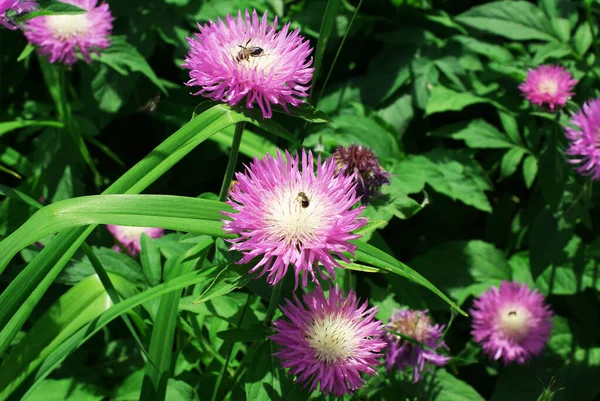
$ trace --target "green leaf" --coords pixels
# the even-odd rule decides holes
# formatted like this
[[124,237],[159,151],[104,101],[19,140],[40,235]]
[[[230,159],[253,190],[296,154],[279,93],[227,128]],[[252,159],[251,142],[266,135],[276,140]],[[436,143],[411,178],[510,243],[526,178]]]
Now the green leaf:
[[17,199],[37,209],[44,207],[42,204],[25,194],[15,189],[0,184],[0,194],[12,199]]
[[35,11],[28,13],[23,14],[17,17],[17,22],[23,22],[32,18],[40,16],[55,15],[71,15],[82,14],[86,12],[86,10],[74,5],[55,0],[50,1],[40,1],[38,6]]
[[431,401],[484,401],[485,399],[471,386],[448,372],[444,369],[438,369],[435,374],[432,385],[436,389],[432,398]]
[[505,37],[514,40],[545,40],[550,41],[558,39],[548,18],[543,11],[531,3],[524,1],[497,1],[477,6],[472,8],[456,17],[457,21],[472,27],[478,29]]
[[501,62],[508,62],[513,60],[512,54],[505,47],[484,42],[469,36],[455,36],[451,39],[459,42],[467,49],[478,54],[484,55],[494,61]]
[[[338,0],[328,0],[326,8],[322,20],[315,54],[313,78],[312,83],[312,87],[315,88],[315,83],[319,76],[321,71],[321,66],[323,57],[327,48],[336,19],[340,1]],[[316,99],[314,104],[318,104],[318,99]],[[313,92],[311,89],[311,97]]]
[[279,379],[279,370],[275,362],[273,345],[272,341],[268,340],[263,342],[256,348],[247,373],[245,386],[246,396],[247,400],[264,401],[270,401],[275,399],[279,399],[283,396]]
[[555,42],[551,42],[538,47],[532,62],[535,65],[542,64],[548,59],[560,59],[571,54],[572,50],[568,43]]
[[579,55],[583,56],[588,51],[591,46],[593,41],[593,37],[592,32],[590,26],[588,22],[583,22],[579,27],[576,32],[573,38],[574,46]]
[[540,157],[539,168],[539,182],[542,194],[546,200],[551,206],[556,207],[563,195],[565,188],[568,171],[567,163],[561,151],[557,142],[557,135],[554,131],[547,139],[546,145]]
[[457,92],[439,85],[435,85],[431,91],[425,109],[425,115],[428,116],[435,113],[450,111],[459,111],[470,105],[480,103],[486,103],[490,101],[485,98],[477,96],[471,92]]
[[490,148],[494,149],[509,148],[515,146],[507,135],[501,132],[496,128],[480,118],[469,122],[463,122],[446,125],[436,130],[431,132],[431,135],[439,137],[449,137],[455,139],[464,140],[467,146],[471,148]]
[[501,164],[500,174],[501,178],[506,178],[512,175],[517,170],[518,166],[526,153],[525,149],[516,147],[511,149],[504,154],[502,159]]
[[154,240],[144,233],[143,233],[140,240],[141,247],[140,258],[143,271],[152,286],[158,285],[162,279],[162,269],[160,251]]
[[574,230],[573,225],[565,219],[561,210],[554,213],[545,208],[535,219],[530,231],[529,236],[530,247],[529,252],[531,263],[531,273],[535,279],[550,265],[562,262],[565,256],[564,250],[572,237]]
[[431,88],[437,85],[439,80],[439,72],[433,62],[429,58],[421,57],[412,61],[411,66],[411,71],[413,75],[413,93],[417,106],[421,109],[425,109],[428,104]]
[[535,155],[529,154],[525,159],[523,163],[523,169],[522,169],[524,181],[527,188],[531,188],[537,174],[538,168],[538,163]]
[[27,401],[100,401],[105,398],[105,390],[99,387],[94,386],[88,383],[78,382],[73,379],[69,379],[51,380],[49,379],[42,382],[38,388],[27,397]]
[[48,127],[63,128],[64,124],[59,121],[47,121],[25,120],[16,120],[18,121],[2,122],[0,124],[0,136],[8,132],[18,129],[28,127]]
[[248,273],[248,266],[242,265],[227,265],[227,266],[215,268],[208,277],[207,281],[208,285],[193,302],[194,304],[206,302],[214,298],[227,294],[236,289],[244,287],[250,280],[250,276]]
[[313,123],[324,123],[333,121],[327,114],[320,110],[306,103],[302,103],[297,107],[288,107],[288,111],[286,111],[282,108],[276,107],[273,108],[273,111],[288,115],[291,115]]
[[164,94],[168,92],[145,59],[134,46],[128,43],[125,36],[111,36],[111,46],[103,51],[99,57],[93,54],[93,57],[112,68],[116,71],[123,75],[127,75],[131,72],[139,72],[143,74],[160,89]]

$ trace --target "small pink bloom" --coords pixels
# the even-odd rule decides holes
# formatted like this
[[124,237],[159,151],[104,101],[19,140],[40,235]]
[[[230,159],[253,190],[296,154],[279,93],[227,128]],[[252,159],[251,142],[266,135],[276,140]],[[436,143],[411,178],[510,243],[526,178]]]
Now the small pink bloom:
[[48,58],[49,63],[57,62],[71,65],[78,60],[78,52],[86,62],[91,62],[90,51],[99,54],[99,50],[108,48],[110,44],[109,36],[113,27],[112,23],[114,19],[111,14],[108,4],[104,3],[97,5],[98,0],[59,0],[86,10],[86,13],[43,16],[33,18],[24,23],[25,35],[29,42],[39,47],[40,53]]
[[37,1],[25,0],[0,0],[0,24],[9,29],[14,30],[18,28],[18,26],[12,18],[8,14],[9,11],[17,15],[25,12],[29,12],[33,10],[38,7]]
[[600,180],[600,99],[595,99],[584,104],[583,109],[572,115],[571,124],[578,128],[565,127],[565,135],[569,141],[569,145],[566,151],[567,156],[571,156],[570,163],[578,165],[576,169],[580,174],[591,176],[592,180]]
[[297,286],[299,277],[302,273],[302,285],[306,287],[309,275],[316,282],[315,269],[319,272],[322,278],[328,278],[318,267],[319,263],[333,279],[336,267],[342,267],[331,253],[348,262],[343,252],[354,253],[357,247],[348,241],[361,237],[351,232],[366,224],[366,219],[358,217],[364,207],[353,208],[358,201],[355,188],[354,175],[336,175],[334,159],[329,159],[322,163],[319,156],[315,172],[313,154],[303,150],[301,162],[298,155],[292,157],[287,151],[284,158],[278,150],[277,159],[269,155],[260,160],[255,158],[244,173],[236,173],[237,184],[231,189],[228,202],[238,213],[224,213],[233,220],[224,220],[224,230],[230,233],[240,234],[238,238],[231,240],[233,244],[229,249],[243,252],[243,258],[237,263],[248,263],[256,257],[262,258],[249,272],[254,272],[262,269],[261,275],[268,273],[267,280],[268,284],[275,284],[284,277],[290,265],[294,268]]
[[373,318],[378,308],[368,308],[367,301],[361,304],[352,290],[346,299],[336,285],[326,298],[321,287],[303,296],[304,304],[294,295],[294,303],[287,299],[284,305],[280,306],[284,316],[273,323],[276,334],[269,338],[281,346],[279,351],[273,355],[279,358],[284,369],[289,368],[289,373],[296,376],[296,381],[310,386],[312,392],[320,382],[320,391],[326,394],[332,393],[338,397],[351,393],[363,386],[364,380],[359,373],[365,373],[371,376],[376,374],[375,368],[379,363],[380,351],[386,344],[381,338],[383,331],[383,324]]
[[199,25],[200,33],[187,39],[191,48],[182,67],[189,69],[190,80],[185,85],[202,88],[193,95],[200,94],[211,99],[218,100],[234,105],[244,100],[247,108],[253,108],[255,101],[261,110],[264,118],[272,118],[272,104],[280,104],[287,112],[287,103],[295,107],[304,102],[301,98],[306,97],[314,70],[311,66],[313,58],[307,59],[312,51],[309,42],[300,35],[298,29],[290,32],[288,22],[278,33],[276,29],[278,21],[276,16],[272,25],[268,23],[266,11],[260,20],[255,9],[251,15],[246,9],[243,18],[241,10],[236,17],[227,16],[224,23],[220,18],[216,23],[212,21],[203,26]]
[[522,92],[524,97],[534,104],[541,106],[546,103],[552,111],[558,106],[564,106],[569,99],[574,95],[573,89],[577,82],[565,68],[560,66],[543,65],[535,69],[529,69],[527,77],[525,81],[519,88]]
[[499,288],[493,287],[474,301],[474,307],[470,311],[473,317],[472,324],[472,334],[476,342],[481,344],[484,352],[495,360],[502,359],[505,364],[515,361],[520,364],[524,364],[529,358],[540,354],[549,338],[552,327],[552,313],[549,306],[545,304],[544,296],[535,290],[530,290],[525,284],[503,281]]
[[[387,343],[386,354],[386,366],[388,370],[395,368],[401,371],[410,366],[413,367],[414,382],[420,381],[427,362],[441,367],[448,362],[450,358],[435,352],[437,348],[447,348],[442,338],[444,326],[432,324],[426,310],[418,310],[402,309],[404,310],[395,310],[386,327],[387,331],[384,338]],[[401,336],[409,337],[424,345],[424,347]]]
[[[107,228],[117,241],[133,256],[139,255],[141,248],[141,237],[144,233],[153,239],[161,237],[164,235],[164,229],[160,228],[138,227],[134,227],[111,225],[107,225]],[[119,251],[119,248],[116,244],[112,249]]]

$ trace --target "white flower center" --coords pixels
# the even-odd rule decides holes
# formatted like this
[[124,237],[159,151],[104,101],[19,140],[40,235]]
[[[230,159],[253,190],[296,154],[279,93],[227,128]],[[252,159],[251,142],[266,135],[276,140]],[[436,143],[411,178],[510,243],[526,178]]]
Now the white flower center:
[[315,352],[317,359],[328,364],[333,364],[338,363],[350,357],[359,343],[360,339],[356,334],[354,324],[347,319],[336,315],[329,315],[315,319],[311,326],[305,331],[305,337],[309,345]]
[[140,239],[142,234],[146,232],[149,229],[146,227],[129,227],[123,226],[120,227],[119,238],[121,241],[129,241],[136,240]]
[[47,24],[54,37],[63,40],[68,39],[85,34],[87,33],[90,27],[90,23],[87,17],[87,13],[81,13],[83,14],[67,15],[55,15],[47,16]]
[[550,95],[556,95],[556,94],[558,90],[558,83],[556,80],[550,79],[545,79],[540,82],[538,87],[539,91]]
[[530,312],[526,309],[520,306],[507,306],[500,311],[499,319],[499,323],[503,332],[512,338],[519,339],[528,333],[529,329],[529,323],[531,316]]
[[308,189],[298,187],[288,188],[280,188],[267,202],[267,213],[266,220],[270,225],[266,229],[272,238],[297,247],[301,247],[317,239],[324,229],[329,224],[330,219],[328,215],[326,202],[321,199]]

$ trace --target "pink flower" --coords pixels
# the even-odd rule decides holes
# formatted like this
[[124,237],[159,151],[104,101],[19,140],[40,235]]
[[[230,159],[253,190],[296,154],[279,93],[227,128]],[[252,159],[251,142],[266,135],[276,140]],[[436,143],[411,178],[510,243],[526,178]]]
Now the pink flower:
[[0,0],[0,24],[9,29],[14,30],[18,28],[18,26],[7,13],[7,12],[11,11],[16,15],[20,14],[24,12],[29,12],[35,9],[38,5],[37,1],[25,0]]
[[[153,239],[161,237],[164,235],[164,229],[160,228],[138,227],[134,227],[111,225],[107,225],[107,228],[117,241],[119,243],[133,256],[139,255],[141,248],[140,242],[142,234],[144,233]],[[115,245],[113,249],[118,251],[119,247]]]
[[572,76],[565,68],[560,66],[543,65],[535,69],[529,69],[527,77],[524,83],[518,87],[522,92],[524,97],[532,103],[542,106],[545,102],[548,105],[553,112],[556,106],[564,106],[569,99],[575,94],[572,91],[578,81],[572,78]]
[[281,31],[277,32],[277,16],[272,25],[268,24],[266,11],[260,21],[255,9],[251,16],[246,9],[244,19],[240,10],[236,19],[230,15],[225,18],[225,24],[220,18],[217,23],[210,21],[207,25],[199,26],[200,33],[188,39],[191,49],[182,66],[190,70],[190,79],[185,85],[202,88],[193,95],[200,94],[211,99],[218,100],[234,105],[245,99],[246,107],[252,109],[255,101],[258,105],[265,119],[272,117],[272,104],[280,104],[287,112],[287,103],[297,107],[307,95],[314,68],[310,68],[313,58],[307,59],[312,51],[309,42],[299,35],[299,29],[289,32],[289,23],[285,24]]
[[[444,326],[432,324],[426,310],[416,310],[402,309],[404,310],[395,310],[386,327],[387,331],[384,337],[387,344],[386,355],[386,366],[388,370],[395,368],[401,371],[409,366],[413,366],[414,376],[414,382],[420,381],[427,362],[441,367],[446,364],[450,358],[436,352],[437,348],[447,348],[442,339]],[[408,341],[408,337],[416,341]],[[426,348],[417,343],[423,344]]]
[[284,316],[273,323],[276,334],[269,338],[282,347],[275,355],[280,359],[282,368],[290,368],[289,373],[297,376],[295,381],[309,385],[312,392],[320,382],[320,391],[325,394],[332,393],[338,397],[351,393],[364,385],[364,379],[360,377],[361,372],[372,376],[376,374],[375,367],[379,364],[378,353],[386,344],[381,338],[383,331],[382,323],[373,318],[377,311],[376,307],[367,310],[367,301],[360,305],[355,293],[350,291],[347,300],[337,286],[330,290],[328,300],[320,286],[312,292],[303,296],[304,304],[294,295],[294,304],[289,300],[280,307]]
[[80,14],[73,14],[42,16],[33,18],[24,23],[25,35],[29,42],[40,47],[40,53],[48,58],[49,63],[59,62],[71,65],[77,61],[79,51],[86,62],[91,62],[90,51],[99,54],[99,49],[107,49],[110,45],[109,36],[111,32],[113,19],[107,3],[97,5],[98,0],[60,0],[61,2],[73,5],[88,11]]
[[[278,150],[277,159],[269,155],[260,160],[254,159],[244,173],[236,173],[237,184],[231,189],[229,203],[238,213],[224,213],[232,219],[223,221],[226,232],[240,234],[238,238],[231,240],[233,244],[229,249],[243,252],[243,258],[237,263],[247,263],[257,256],[262,258],[249,272],[255,272],[262,268],[261,276],[268,272],[267,282],[274,285],[286,275],[289,265],[293,265],[298,285],[298,277],[302,272],[302,285],[307,286],[308,274],[316,282],[315,268],[319,263],[333,279],[336,267],[342,267],[331,253],[348,262],[343,252],[355,253],[356,246],[348,242],[361,236],[350,233],[366,224],[366,219],[358,217],[364,207],[352,208],[358,201],[355,189],[354,176],[335,175],[335,162],[331,158],[322,163],[319,156],[315,173],[313,155],[303,150],[301,164],[297,155],[293,157],[286,151],[285,159]],[[322,278],[326,278],[325,273],[319,269]]]
[[495,360],[502,359],[505,364],[515,361],[520,364],[524,364],[529,358],[540,354],[550,336],[552,327],[552,313],[543,296],[535,290],[530,290],[525,284],[503,281],[499,288],[493,287],[474,301],[474,308],[469,311],[473,315],[472,328],[472,334],[476,342],[481,344],[484,352]]
[[583,104],[583,111],[572,114],[571,124],[579,128],[565,127],[565,134],[569,141],[569,146],[565,153],[572,157],[568,162],[580,165],[576,169],[581,175],[590,175],[593,180],[600,180],[600,99],[596,99]]

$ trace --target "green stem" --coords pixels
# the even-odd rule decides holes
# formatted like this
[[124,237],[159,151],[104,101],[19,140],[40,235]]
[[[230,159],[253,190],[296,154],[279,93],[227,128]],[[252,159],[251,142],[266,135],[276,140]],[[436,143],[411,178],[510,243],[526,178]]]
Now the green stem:
[[234,135],[230,151],[229,158],[226,170],[221,189],[219,195],[219,201],[224,201],[226,200],[229,189],[234,173],[236,165],[239,152],[239,147],[241,142],[242,136],[246,122],[244,121],[236,123]]
[[274,315],[278,305],[282,287],[284,279],[281,279],[273,288],[272,294],[270,300],[268,310],[264,321],[267,326],[269,326],[272,319]]

